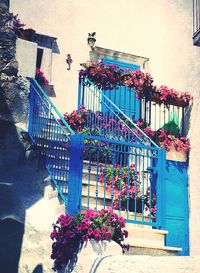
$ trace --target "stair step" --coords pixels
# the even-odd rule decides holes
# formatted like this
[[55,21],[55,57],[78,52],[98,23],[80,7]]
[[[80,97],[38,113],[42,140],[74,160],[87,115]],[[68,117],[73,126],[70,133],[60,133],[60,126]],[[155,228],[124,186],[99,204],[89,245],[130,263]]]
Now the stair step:
[[58,198],[58,192],[54,184],[51,182],[51,184],[47,186],[45,186],[44,191],[44,195],[43,193],[44,198],[52,199],[54,198]]
[[127,243],[130,245],[140,244],[142,243],[144,245],[153,245],[159,247],[163,247],[165,244],[165,235],[169,233],[168,232],[164,230],[152,229],[151,225],[146,228],[146,225],[140,225],[140,227],[136,227],[135,224],[126,223],[126,228],[128,231],[129,235],[127,239],[125,239],[125,243]]
[[104,186],[101,184],[95,181],[89,181],[89,184],[87,180],[83,180],[82,183],[82,190],[86,192],[87,192],[89,188],[89,192],[95,194],[97,189],[98,191],[98,193],[102,194],[106,194],[108,195],[106,191],[104,190]]
[[83,163],[83,168],[86,170],[88,170],[88,167],[90,167],[91,171],[97,171],[97,163],[93,162],[90,162],[86,160],[84,160]]
[[141,255],[160,256],[177,256],[179,251],[182,251],[182,248],[171,247],[165,246],[159,246],[141,243],[134,243],[136,244],[131,244],[128,251],[125,250],[125,255]]
[[48,145],[48,147],[55,147],[53,146],[60,147],[67,147],[66,145],[68,141],[67,135],[65,138],[57,140],[58,139],[52,139],[48,136],[46,136],[43,134],[42,134],[38,136],[38,133],[37,136],[32,137],[35,139],[35,140],[38,146]]

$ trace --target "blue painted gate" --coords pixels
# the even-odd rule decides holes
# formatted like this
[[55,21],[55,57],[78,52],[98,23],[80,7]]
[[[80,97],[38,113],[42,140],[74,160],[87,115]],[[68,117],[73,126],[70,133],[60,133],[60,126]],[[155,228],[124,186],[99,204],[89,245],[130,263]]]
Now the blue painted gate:
[[187,162],[180,162],[167,160],[166,167],[166,174],[165,178],[166,188],[165,186],[166,192],[166,229],[169,233],[166,237],[166,245],[176,247],[180,247],[184,250],[178,254],[181,255],[189,255],[189,228],[188,205],[188,183]]

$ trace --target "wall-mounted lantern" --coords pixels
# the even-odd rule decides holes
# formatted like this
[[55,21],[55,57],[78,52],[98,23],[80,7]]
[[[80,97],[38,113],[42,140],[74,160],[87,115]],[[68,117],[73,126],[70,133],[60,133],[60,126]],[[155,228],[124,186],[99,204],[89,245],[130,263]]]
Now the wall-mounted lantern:
[[96,39],[94,37],[96,34],[96,32],[92,32],[94,33],[88,33],[88,37],[87,40],[88,44],[93,51],[95,45]]
[[71,65],[73,61],[70,54],[67,54],[66,62],[68,66],[67,70],[70,70],[71,69]]

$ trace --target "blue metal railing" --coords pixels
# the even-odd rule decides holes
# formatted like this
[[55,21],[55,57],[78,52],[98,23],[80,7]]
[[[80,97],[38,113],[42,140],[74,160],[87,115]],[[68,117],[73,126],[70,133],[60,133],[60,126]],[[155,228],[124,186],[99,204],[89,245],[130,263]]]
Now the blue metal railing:
[[176,132],[183,135],[185,134],[185,112],[186,107],[181,106],[169,105],[160,104],[155,102],[148,99],[141,99],[140,119],[146,122],[151,128],[154,131],[158,130],[158,129],[167,127],[172,130],[174,128],[176,128]]
[[[166,161],[165,151],[159,148],[128,142],[118,141],[95,136],[77,135],[74,144],[76,151],[71,168],[79,172],[80,177],[78,182],[77,172],[74,172],[73,182],[69,181],[69,192],[74,193],[68,200],[71,205],[69,212],[74,214],[78,211],[88,209],[93,209],[98,210],[107,207],[112,207],[118,213],[125,218],[127,222],[154,226],[159,228],[164,226],[165,213],[164,204],[164,190],[163,178]],[[78,162],[76,155],[84,160]]]
[[67,205],[67,196],[69,175],[70,149],[70,135],[74,135],[74,132],[63,118],[62,116],[38,83],[34,79],[30,79],[30,104],[29,125],[28,130],[29,134],[33,141],[36,145],[40,153],[44,160],[45,165],[49,173],[51,178],[63,200]]
[[[31,79],[30,115],[29,116],[29,133],[33,141],[37,146],[44,161],[51,178],[65,203],[67,211],[73,215],[82,210],[89,208],[97,210],[103,207],[111,207],[129,222],[149,225],[157,227],[164,227],[165,212],[163,203],[164,197],[163,172],[165,164],[165,151],[159,148],[138,143],[133,143],[127,138],[112,139],[101,136],[77,135],[74,132],[63,118],[40,86],[35,80]],[[121,116],[116,114],[117,118]]]
[[193,0],[193,39],[194,45],[200,46],[200,1],[198,0]]
[[85,107],[89,113],[87,119],[87,127],[88,127],[97,134],[103,137],[110,139],[121,140],[125,140],[131,142],[138,142],[136,143],[151,145],[155,147],[158,147],[156,143],[155,143],[135,124],[131,118],[124,114],[124,112],[118,107],[99,89],[87,78],[81,78],[79,84],[78,108]]

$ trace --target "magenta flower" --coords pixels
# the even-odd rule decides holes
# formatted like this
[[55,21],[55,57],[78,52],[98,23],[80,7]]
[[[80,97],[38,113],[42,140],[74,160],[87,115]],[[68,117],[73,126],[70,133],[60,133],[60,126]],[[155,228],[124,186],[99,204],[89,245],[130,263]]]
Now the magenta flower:
[[81,231],[82,229],[82,225],[83,224],[79,223],[76,228],[78,230],[76,231]]
[[93,233],[93,232],[92,228],[89,228],[88,231],[88,236],[90,237]]

